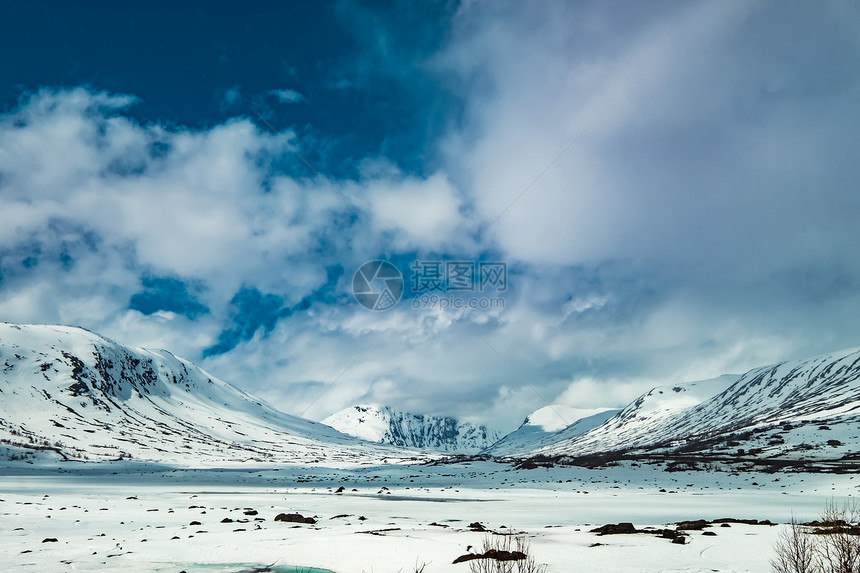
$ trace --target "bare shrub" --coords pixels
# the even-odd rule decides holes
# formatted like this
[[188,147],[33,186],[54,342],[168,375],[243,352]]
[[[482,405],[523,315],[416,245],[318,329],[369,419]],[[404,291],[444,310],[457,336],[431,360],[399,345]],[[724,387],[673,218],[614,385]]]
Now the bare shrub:
[[543,564],[538,564],[530,553],[530,544],[526,536],[516,535],[486,535],[483,541],[483,554],[494,552],[501,552],[508,553],[519,552],[525,555],[525,559],[499,560],[491,558],[482,558],[469,561],[470,573],[547,573],[547,566]]
[[858,525],[860,518],[860,508],[854,503],[845,503],[840,507],[834,501],[830,501],[825,508],[821,520],[822,524],[817,533],[818,557],[820,564],[820,571],[828,573],[860,573],[860,539]]
[[834,501],[829,501],[825,507],[820,520],[806,526],[799,524],[793,519],[788,529],[782,532],[774,548],[777,555],[771,561],[772,570],[776,573],[860,573],[860,507],[855,503],[846,503],[840,506]]
[[775,546],[776,557],[770,561],[774,573],[817,573],[818,569],[815,545],[811,537],[799,523],[793,518],[788,529],[782,531]]

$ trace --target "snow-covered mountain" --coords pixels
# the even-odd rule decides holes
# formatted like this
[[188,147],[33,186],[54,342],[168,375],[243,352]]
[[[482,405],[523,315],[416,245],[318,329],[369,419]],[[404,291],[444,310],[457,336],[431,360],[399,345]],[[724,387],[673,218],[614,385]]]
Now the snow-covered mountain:
[[695,406],[723,391],[738,380],[738,376],[726,375],[715,379],[678,384],[653,388],[625,408],[582,432],[569,434],[566,428],[543,442],[537,449],[542,452],[562,447],[574,441],[583,448],[593,445],[595,449],[586,449],[587,453],[616,449],[620,446],[625,448],[652,444],[654,439],[675,416],[687,409]]
[[451,417],[425,415],[401,412],[387,406],[370,404],[352,406],[329,416],[321,422],[341,432],[369,441],[403,447],[454,453],[476,453],[497,441],[501,434],[484,426],[459,421]]
[[791,361],[752,370],[741,376],[724,376],[713,380],[655,388],[642,396],[620,412],[589,431],[572,436],[563,436],[564,429],[535,446],[506,454],[521,457],[537,455],[578,457],[619,453],[634,457],[640,454],[706,454],[710,456],[749,456],[781,462],[797,460],[853,458],[860,445],[860,347],[802,360]]
[[14,325],[0,322],[0,446],[14,455],[40,450],[67,459],[134,459],[193,465],[208,465],[243,461],[321,463],[377,463],[385,459],[394,461],[417,453],[362,442],[322,424],[285,414],[166,351],[127,347],[77,327]]
[[493,430],[447,417],[410,414],[375,405],[353,406],[318,423],[285,414],[166,351],[127,347],[77,327],[16,325],[0,323],[0,456],[39,451],[65,459],[130,459],[192,465],[213,465],[247,461],[338,465],[425,459],[444,453],[480,453],[512,458],[546,457],[555,458],[686,456],[767,460],[776,464],[804,460],[860,461],[860,348],[754,369],[743,375],[655,388],[622,410],[585,411],[553,406],[536,411],[514,432],[502,438]]
[[562,405],[548,405],[527,416],[521,426],[486,449],[482,453],[497,456],[509,456],[538,449],[582,434],[600,425],[621,411],[606,408],[588,409],[574,408]]

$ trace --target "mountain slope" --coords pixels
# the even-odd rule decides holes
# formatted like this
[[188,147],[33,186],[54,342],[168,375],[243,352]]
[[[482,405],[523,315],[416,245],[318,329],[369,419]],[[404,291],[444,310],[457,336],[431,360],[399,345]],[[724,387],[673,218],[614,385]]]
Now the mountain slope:
[[558,405],[550,405],[542,408],[529,415],[524,421],[521,426],[486,449],[482,453],[497,456],[511,456],[521,452],[534,450],[584,433],[600,425],[620,411],[609,409],[581,409]]
[[459,421],[451,417],[423,415],[401,412],[387,406],[375,405],[354,405],[328,417],[321,422],[341,432],[373,442],[417,449],[455,453],[475,453],[494,443],[500,437],[499,433],[484,426]]
[[589,432],[532,449],[528,454],[556,456],[585,456],[610,452],[675,452],[732,455],[753,455],[781,460],[834,459],[853,454],[860,445],[860,349],[855,348],[803,360],[790,361],[754,369],[739,377],[724,377],[711,381],[654,389],[644,395],[617,415]]
[[322,424],[287,415],[164,350],[149,350],[124,346],[82,329],[58,326],[13,325],[0,323],[0,444],[23,450],[48,449],[67,459],[133,459],[188,464],[212,464],[247,461],[322,463],[357,463],[402,457],[410,453],[366,444]]

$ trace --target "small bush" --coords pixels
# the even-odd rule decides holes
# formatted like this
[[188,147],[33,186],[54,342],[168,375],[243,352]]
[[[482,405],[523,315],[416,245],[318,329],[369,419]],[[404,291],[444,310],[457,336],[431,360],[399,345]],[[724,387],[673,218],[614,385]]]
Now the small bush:
[[819,522],[803,525],[792,519],[789,528],[782,532],[775,546],[776,557],[770,561],[774,573],[860,573],[860,507],[853,503],[840,506],[832,501],[827,504]]
[[504,552],[508,553],[519,552],[527,556],[523,559],[505,561],[489,558],[482,558],[469,561],[470,573],[547,573],[547,566],[543,564],[537,564],[530,552],[530,543],[524,536],[504,535],[486,535],[483,542],[483,553],[494,552]]

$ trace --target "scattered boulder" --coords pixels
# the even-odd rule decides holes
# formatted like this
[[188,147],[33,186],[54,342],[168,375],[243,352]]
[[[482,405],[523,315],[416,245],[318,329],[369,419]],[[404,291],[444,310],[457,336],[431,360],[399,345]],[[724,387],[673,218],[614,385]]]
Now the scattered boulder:
[[315,524],[316,520],[311,517],[305,517],[300,514],[296,513],[292,513],[288,514],[284,513],[280,513],[273,519],[276,521],[298,523],[311,524]]
[[246,509],[243,513],[244,515],[249,516],[254,516],[258,515],[258,512],[256,510],[252,509]]
[[[607,524],[597,528],[590,530],[590,532],[599,535],[638,534],[648,534],[657,536],[664,539],[668,539],[675,543],[682,544],[687,542],[685,540],[677,541],[678,538],[683,538],[687,535],[680,527],[677,529],[658,529],[649,527],[642,529],[636,529],[632,523],[628,522],[622,522],[617,524]],[[689,529],[694,529],[702,525],[696,522],[691,522],[687,525],[693,525]],[[701,527],[708,526],[706,524]]]
[[337,493],[343,493],[345,490],[346,489],[342,486],[341,486],[334,492]]
[[750,525],[775,525],[769,520],[746,519],[730,518],[720,518],[715,520],[711,523],[721,523],[719,524],[728,523],[734,523]]
[[711,531],[703,531],[702,535],[705,536],[717,536],[717,534],[715,532]]
[[703,519],[692,521],[684,521],[676,523],[676,529],[681,530],[701,530],[707,527],[711,527],[710,523]]
[[634,534],[639,532],[632,523],[626,522],[616,524],[607,524],[589,531],[592,533],[596,533],[600,535],[627,534]]
[[673,538],[671,542],[671,543],[676,544],[686,544],[686,537],[682,536],[678,536],[674,538]]
[[468,527],[471,531],[482,532],[488,531],[487,530],[480,522],[471,522]]
[[46,538],[44,539],[43,539],[42,543],[54,543],[58,542],[58,539],[56,538]]
[[233,521],[231,518],[227,517],[226,517],[220,521],[222,522],[220,523],[233,523]]
[[522,560],[527,558],[527,556],[524,552],[518,551],[508,551],[493,549],[491,549],[483,554],[483,558],[490,558],[499,561],[509,561]]
[[202,525],[201,522],[197,521],[193,521],[188,524],[191,526],[197,526]]

